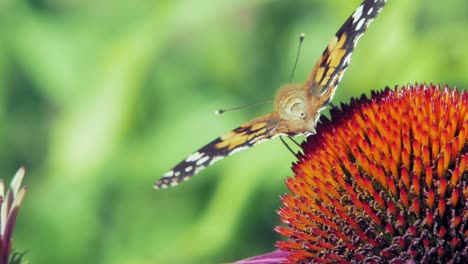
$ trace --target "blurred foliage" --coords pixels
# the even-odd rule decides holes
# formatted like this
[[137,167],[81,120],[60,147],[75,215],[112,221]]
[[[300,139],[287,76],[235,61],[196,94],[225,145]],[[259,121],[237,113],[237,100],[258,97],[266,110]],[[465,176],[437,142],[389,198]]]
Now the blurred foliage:
[[[288,80],[296,52],[299,33],[305,32],[306,38],[295,78],[295,82],[303,82],[333,34],[361,1],[276,0],[122,1],[32,0],[26,1],[0,0],[0,169],[2,177],[11,175],[23,164],[29,169],[25,181],[29,191],[19,215],[15,238],[15,250],[28,250],[26,258],[36,263],[216,263],[236,260],[273,250],[277,236],[273,229],[279,222],[275,211],[280,202],[278,196],[286,191],[283,180],[291,174],[290,168],[293,157],[277,139],[234,156],[202,172],[192,180],[176,188],[159,191],[152,190],[152,183],[183,158],[207,142],[254,117],[271,110],[269,105],[216,117],[212,114],[215,109],[237,106],[273,97],[274,91]],[[361,40],[334,99],[335,104],[386,86],[403,85],[409,82],[430,82],[467,87],[468,2],[460,0],[446,1],[391,1]]]

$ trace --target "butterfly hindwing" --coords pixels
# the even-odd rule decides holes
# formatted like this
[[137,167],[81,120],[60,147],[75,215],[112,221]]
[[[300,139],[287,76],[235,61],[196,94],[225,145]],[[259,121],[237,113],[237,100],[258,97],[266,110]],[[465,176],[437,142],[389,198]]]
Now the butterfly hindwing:
[[277,135],[273,132],[278,123],[278,116],[274,113],[262,117],[250,122],[235,129],[223,136],[219,137],[189,156],[168,172],[153,185],[156,189],[174,186],[181,182],[188,180],[199,171],[228,156],[236,152],[250,147],[261,142],[272,138]]

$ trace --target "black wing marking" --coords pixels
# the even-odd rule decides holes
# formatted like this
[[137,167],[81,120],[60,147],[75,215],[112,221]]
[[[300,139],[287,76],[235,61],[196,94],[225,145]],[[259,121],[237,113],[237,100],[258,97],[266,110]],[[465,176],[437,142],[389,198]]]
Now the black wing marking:
[[337,32],[317,62],[306,83],[306,89],[310,91],[314,96],[325,96],[324,101],[330,101],[350,61],[352,53],[362,35],[377,15],[381,12],[387,1],[385,0],[364,0],[362,3],[345,22]]

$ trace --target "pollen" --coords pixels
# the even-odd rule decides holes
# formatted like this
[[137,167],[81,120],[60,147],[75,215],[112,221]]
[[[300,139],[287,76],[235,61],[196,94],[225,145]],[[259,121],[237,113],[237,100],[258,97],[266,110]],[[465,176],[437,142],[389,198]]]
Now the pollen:
[[310,136],[302,146],[304,154],[298,154],[298,162],[293,165],[294,176],[285,181],[290,192],[282,197],[283,206],[278,212],[284,225],[278,226],[275,230],[286,239],[277,243],[279,249],[290,252],[289,262],[335,263],[354,263],[367,261],[371,263],[407,263],[411,261],[418,263],[468,263],[468,95],[466,91],[431,85],[420,84],[376,92],[369,98],[363,96],[339,107],[332,108],[330,119],[322,117],[317,127],[317,134]]

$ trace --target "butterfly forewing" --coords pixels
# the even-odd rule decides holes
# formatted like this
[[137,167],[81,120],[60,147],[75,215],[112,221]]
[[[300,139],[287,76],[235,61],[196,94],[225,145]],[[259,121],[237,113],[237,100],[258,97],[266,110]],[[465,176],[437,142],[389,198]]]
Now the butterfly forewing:
[[337,87],[342,78],[343,74],[350,62],[351,56],[353,51],[356,46],[359,39],[366,30],[371,22],[380,12],[386,3],[386,0],[365,0],[353,13],[345,22],[337,32],[317,62],[306,83],[306,88],[315,96],[324,96],[329,103]]
[[189,179],[201,170],[207,167],[229,155],[235,152],[251,147],[256,144],[269,139],[279,134],[275,133],[279,121],[277,113],[272,113],[259,118],[237,128],[223,136],[216,139],[192,154],[166,174],[153,185],[156,189],[174,186],[181,182]]
[[245,124],[223,136],[216,139],[188,157],[168,172],[153,185],[156,189],[174,186],[189,179],[201,170],[211,165],[215,162],[233,153],[250,147],[279,135],[285,135],[294,136],[315,134],[315,125],[318,119],[320,111],[330,102],[339,83],[350,61],[351,55],[359,39],[372,21],[386,4],[386,0],[364,0],[361,4],[345,22],[337,32],[320,57],[304,85],[289,84],[284,86],[277,92],[275,102],[275,112],[271,113]]

